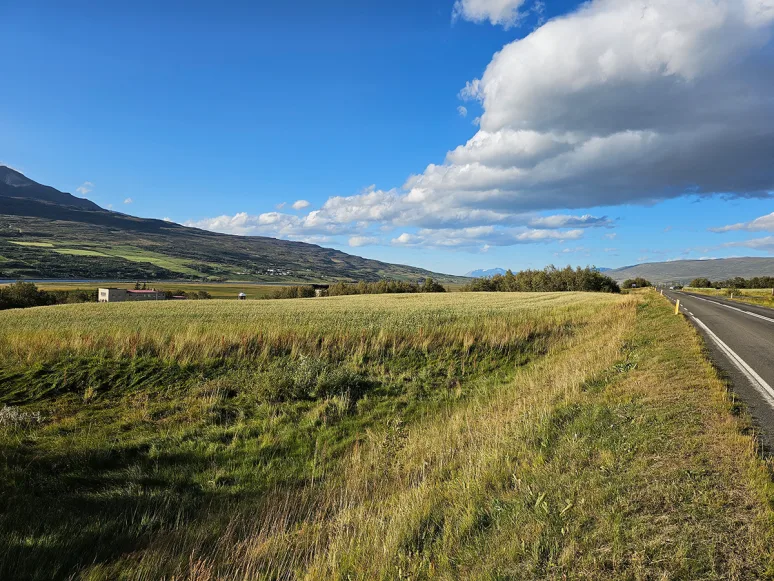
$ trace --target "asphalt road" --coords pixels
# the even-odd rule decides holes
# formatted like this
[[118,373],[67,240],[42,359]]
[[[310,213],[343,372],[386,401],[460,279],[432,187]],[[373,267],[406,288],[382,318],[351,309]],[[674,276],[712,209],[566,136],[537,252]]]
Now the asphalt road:
[[713,360],[731,382],[734,391],[746,405],[761,433],[761,440],[768,453],[774,453],[774,309],[745,304],[715,297],[709,297],[678,291],[664,291],[665,296],[674,302],[679,299],[681,304],[681,310],[694,324],[704,336],[711,353]]

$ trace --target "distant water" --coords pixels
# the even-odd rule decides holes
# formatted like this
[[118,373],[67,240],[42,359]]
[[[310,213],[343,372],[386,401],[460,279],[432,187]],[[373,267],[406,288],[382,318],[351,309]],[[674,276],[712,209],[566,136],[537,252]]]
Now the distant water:
[[[223,283],[171,280],[146,280],[140,279],[140,281],[149,284],[168,284],[207,285],[215,285],[222,284],[226,286],[243,285],[248,286],[252,285],[265,286],[277,286],[308,285],[313,283],[306,281],[285,281],[281,282],[269,281],[228,281]],[[31,282],[37,284],[53,284],[64,283],[93,284],[97,283],[106,285],[113,284],[133,284],[138,281],[136,279],[128,280],[84,279],[0,279],[0,284],[10,284],[21,280],[23,282]]]
[[0,284],[7,284],[14,283],[20,280],[23,282],[30,282],[38,284],[61,283],[108,283],[131,282],[129,281],[99,280],[97,279],[0,279]]

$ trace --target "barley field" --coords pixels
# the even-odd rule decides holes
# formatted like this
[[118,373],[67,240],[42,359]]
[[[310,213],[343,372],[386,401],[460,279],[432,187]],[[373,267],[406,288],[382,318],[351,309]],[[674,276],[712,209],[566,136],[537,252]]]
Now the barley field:
[[497,293],[352,296],[278,301],[216,301],[67,305],[0,312],[0,579],[177,580],[334,579],[759,579],[772,575],[772,469],[759,457],[751,427],[706,359],[697,333],[655,292],[624,295],[573,293]]

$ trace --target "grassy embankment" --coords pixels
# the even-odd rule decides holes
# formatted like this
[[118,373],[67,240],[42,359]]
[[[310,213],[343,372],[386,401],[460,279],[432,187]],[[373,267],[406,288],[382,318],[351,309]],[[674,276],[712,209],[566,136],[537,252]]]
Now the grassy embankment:
[[774,294],[772,289],[727,289],[699,288],[685,287],[684,291],[711,296],[715,296],[727,299],[731,299],[738,302],[774,308]]
[[655,293],[624,296],[580,294],[456,294],[364,296],[257,303],[219,302],[59,306],[0,313],[0,401],[8,404],[0,431],[0,578],[153,579],[340,579],[457,578],[480,579],[753,579],[770,575],[772,541],[771,476],[715,373],[703,357],[698,335]]

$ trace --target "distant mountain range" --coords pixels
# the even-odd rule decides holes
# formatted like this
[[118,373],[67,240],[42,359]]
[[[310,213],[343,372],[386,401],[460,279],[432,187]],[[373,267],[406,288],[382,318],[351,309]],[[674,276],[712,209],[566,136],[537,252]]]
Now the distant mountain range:
[[491,269],[480,269],[471,271],[465,274],[466,277],[477,278],[484,278],[491,277],[497,275],[504,275],[506,272],[506,270],[502,268],[493,268]]
[[[465,274],[466,277],[475,278],[487,278],[492,277],[496,275],[505,275],[508,269],[498,268],[486,269],[480,269],[471,271]],[[607,272],[611,270],[610,268],[596,268],[601,272]],[[517,272],[514,269],[513,272]]]
[[705,277],[713,281],[718,281],[736,277],[750,278],[756,276],[774,276],[774,258],[758,257],[733,258],[706,260],[690,260],[654,263],[647,263],[611,270],[605,273],[619,282],[637,277],[642,277],[655,284],[660,283],[669,283],[686,284],[696,278]]
[[463,283],[467,278],[436,273],[418,268],[367,259],[311,244],[264,237],[226,235],[184,226],[160,220],[140,218],[104,209],[92,202],[38,183],[7,166],[0,166],[0,278],[109,279],[113,280],[192,279],[292,282],[300,281],[343,281],[391,279],[416,281],[431,277],[443,283]]

